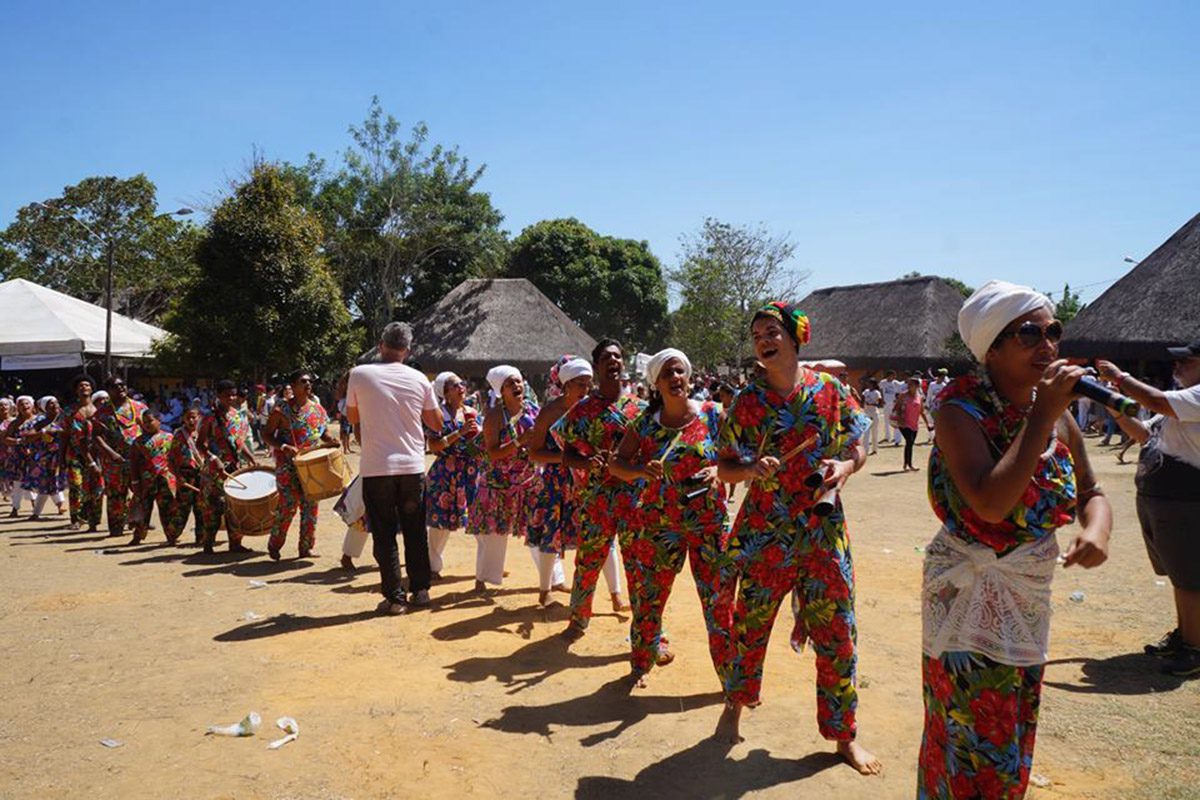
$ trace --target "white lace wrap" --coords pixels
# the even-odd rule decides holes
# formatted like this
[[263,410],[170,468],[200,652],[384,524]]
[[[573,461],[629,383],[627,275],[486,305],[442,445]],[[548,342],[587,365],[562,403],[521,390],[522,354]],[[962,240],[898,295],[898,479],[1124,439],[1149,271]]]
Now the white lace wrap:
[[973,651],[1010,666],[1033,666],[1048,661],[1051,584],[1059,551],[1056,537],[1052,534],[1020,546],[1000,559],[989,546],[970,543],[952,535],[943,526],[926,549],[923,578],[923,652],[934,657],[950,651]]

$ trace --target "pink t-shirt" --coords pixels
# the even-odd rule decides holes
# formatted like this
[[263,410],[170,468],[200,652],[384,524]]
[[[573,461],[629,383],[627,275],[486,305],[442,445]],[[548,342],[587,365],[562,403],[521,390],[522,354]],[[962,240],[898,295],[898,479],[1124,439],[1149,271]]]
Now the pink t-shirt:
[[419,474],[425,471],[425,442],[422,410],[438,408],[432,385],[422,373],[402,363],[392,362],[357,366],[351,370],[346,397],[346,406],[358,408],[362,445],[360,476],[367,477]]
[[898,398],[898,402],[905,402],[902,414],[901,427],[911,430],[917,430],[922,414],[923,399],[920,393],[910,395],[902,395],[903,400]]

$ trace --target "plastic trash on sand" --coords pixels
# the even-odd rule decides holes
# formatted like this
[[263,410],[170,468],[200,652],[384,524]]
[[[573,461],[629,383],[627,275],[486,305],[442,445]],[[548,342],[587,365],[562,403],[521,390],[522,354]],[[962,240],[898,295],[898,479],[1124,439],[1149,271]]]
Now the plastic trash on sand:
[[122,747],[125,743],[122,741],[110,738],[100,739],[100,744],[108,748],[115,748]]
[[248,583],[250,589],[254,589],[267,588],[268,584],[263,581],[250,579]]
[[1074,591],[1069,597],[1070,601],[1077,603],[1081,603],[1085,600],[1086,596],[1083,591]]
[[256,711],[252,711],[238,723],[227,725],[217,725],[211,726],[206,730],[206,735],[212,735],[236,737],[245,737],[254,736],[261,725],[261,717]]
[[299,729],[298,724],[293,718],[287,717],[281,717],[276,721],[276,725],[288,735],[273,741],[268,745],[268,749],[274,750],[282,747],[298,737]]
[[242,616],[242,620],[247,621],[258,621],[264,619],[264,617],[251,610],[247,610]]

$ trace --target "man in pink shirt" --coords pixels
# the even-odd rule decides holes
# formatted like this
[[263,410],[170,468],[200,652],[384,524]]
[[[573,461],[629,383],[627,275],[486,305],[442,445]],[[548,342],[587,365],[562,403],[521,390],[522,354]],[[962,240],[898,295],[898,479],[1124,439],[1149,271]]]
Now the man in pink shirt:
[[443,421],[430,382],[422,373],[402,363],[411,350],[412,331],[408,323],[391,322],[383,329],[379,344],[380,363],[359,365],[350,372],[346,395],[346,415],[361,435],[360,473],[367,520],[373,539],[373,554],[380,568],[383,599],[377,610],[392,615],[403,613],[406,599],[401,583],[396,530],[402,529],[412,606],[429,605],[430,569],[424,492],[425,454],[425,427],[439,433]]

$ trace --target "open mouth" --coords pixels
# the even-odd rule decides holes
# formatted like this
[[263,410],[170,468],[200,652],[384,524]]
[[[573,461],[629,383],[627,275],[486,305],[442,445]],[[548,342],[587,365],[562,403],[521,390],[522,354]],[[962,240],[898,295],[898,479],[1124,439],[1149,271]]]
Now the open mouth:
[[775,347],[764,347],[759,350],[759,356],[760,360],[768,360],[774,357],[780,351]]

